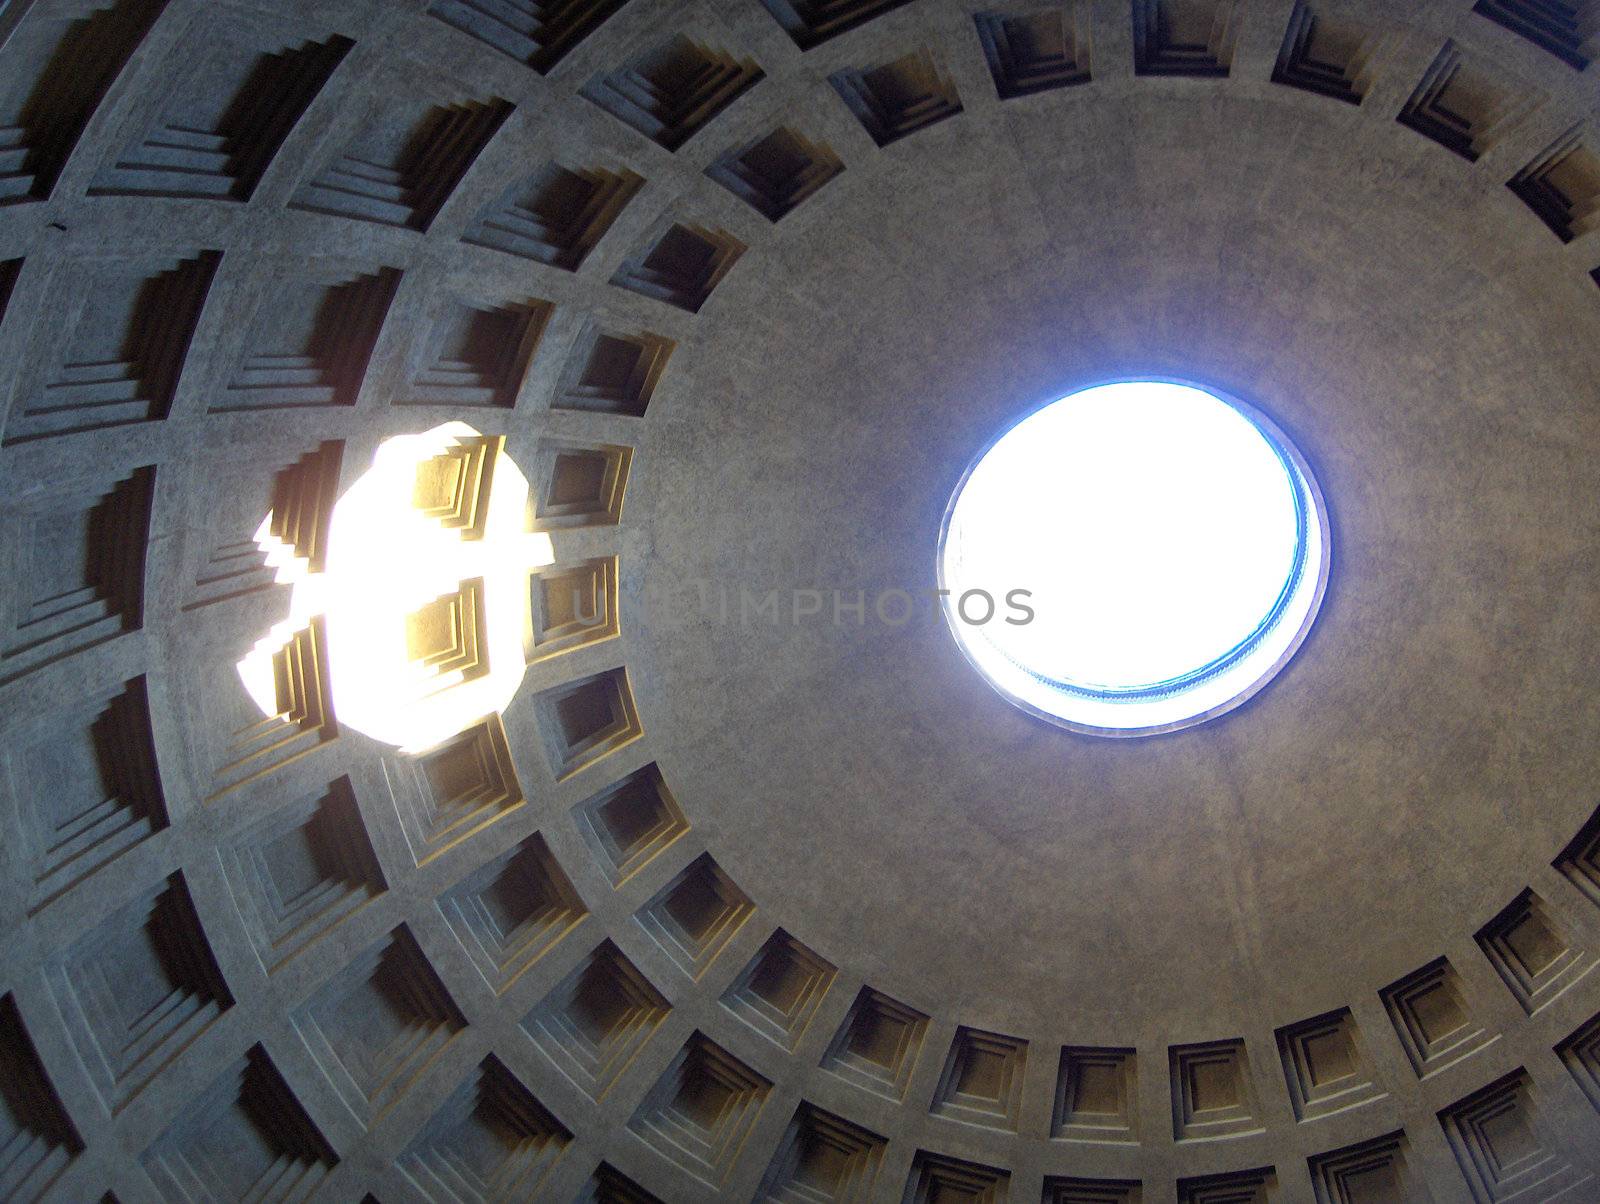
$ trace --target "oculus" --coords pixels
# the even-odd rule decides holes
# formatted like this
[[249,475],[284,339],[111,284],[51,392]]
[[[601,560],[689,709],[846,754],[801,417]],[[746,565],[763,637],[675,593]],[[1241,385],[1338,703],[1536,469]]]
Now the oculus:
[[[966,657],[999,693],[1021,708],[1068,729],[1105,736],[1141,736],[1180,729],[1217,717],[1250,698],[1290,660],[1310,629],[1327,585],[1332,542],[1322,494],[1304,458],[1264,413],[1216,390],[1167,379],[1103,384],[1059,398],[1030,413],[1001,434],[968,466],[949,501],[940,534],[937,569],[947,624]],[[1026,606],[996,613],[984,598],[1024,599]]]

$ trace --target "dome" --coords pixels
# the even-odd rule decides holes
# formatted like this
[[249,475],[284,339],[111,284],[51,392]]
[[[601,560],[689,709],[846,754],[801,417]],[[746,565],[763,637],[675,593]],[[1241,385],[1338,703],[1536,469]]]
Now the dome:
[[[1600,1199],[1600,556],[1600,1],[1508,0],[1400,5],[1357,0],[229,0],[18,0],[0,7],[0,551],[0,817],[0,1199],[24,1201],[844,1201],[1183,1204]],[[1200,721],[1121,740],[1041,717],[977,671],[938,591],[947,510],[982,453],[1051,402],[1128,380],[1198,385],[1276,447],[1296,527],[1278,587],[1316,586],[1282,653]],[[1025,500],[984,515],[1018,545],[1057,538]]]

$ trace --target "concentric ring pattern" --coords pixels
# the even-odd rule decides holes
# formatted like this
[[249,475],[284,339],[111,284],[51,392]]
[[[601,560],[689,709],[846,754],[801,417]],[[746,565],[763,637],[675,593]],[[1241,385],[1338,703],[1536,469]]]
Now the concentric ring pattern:
[[[1596,0],[1002,0],[15,0],[0,6],[0,553],[0,925],[0,1200],[818,1200],[1186,1202],[1600,1199],[1600,653],[1600,67]],[[1306,647],[1262,695],[1214,725],[1119,748],[1033,723],[975,681],[926,601],[940,511],[971,452],[1039,400],[1124,376],[1185,377],[1260,400],[1306,454],[1327,494],[1343,567]],[[313,622],[278,660],[277,716],[262,720],[232,668],[287,604],[252,538],[262,519],[315,566],[333,503],[387,437],[463,420],[526,473],[556,560],[530,577],[527,678],[508,709],[411,758],[343,728],[328,699],[325,633]],[[921,610],[891,623],[878,604],[902,590]]]

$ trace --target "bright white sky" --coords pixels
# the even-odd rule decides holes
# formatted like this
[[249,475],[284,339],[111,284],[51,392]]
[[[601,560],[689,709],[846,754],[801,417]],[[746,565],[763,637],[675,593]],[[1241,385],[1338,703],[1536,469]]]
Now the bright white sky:
[[[1167,680],[1207,664],[1249,636],[1273,605],[1289,576],[1296,548],[1294,485],[1268,441],[1239,411],[1199,389],[1173,384],[1135,383],[1100,386],[1057,401],[1020,422],[987,453],[964,485],[951,516],[943,566],[947,589],[987,589],[1000,607],[989,625],[964,630],[1038,673],[1092,687],[1130,688]],[[1031,589],[1036,619],[1025,626],[1006,625],[1005,594],[1016,588]],[[975,601],[968,612],[980,618],[985,608]]]

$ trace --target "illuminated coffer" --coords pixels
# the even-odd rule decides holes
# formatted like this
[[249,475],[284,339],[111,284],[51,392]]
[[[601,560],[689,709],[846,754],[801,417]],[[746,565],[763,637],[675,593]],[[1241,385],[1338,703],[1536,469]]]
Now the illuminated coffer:
[[[333,719],[410,753],[431,749],[507,706],[520,684],[527,664],[618,634],[616,557],[587,559],[557,568],[551,535],[531,530],[543,508],[534,503],[526,477],[504,451],[504,437],[483,435],[464,423],[449,422],[425,433],[393,437],[380,444],[371,466],[325,511],[333,489],[322,490],[322,519],[279,497],[255,536],[264,561],[291,590],[289,611],[237,666],[261,714],[292,726],[312,710],[331,727]],[[315,632],[314,692],[320,707],[286,706],[285,666],[302,663],[307,632]],[[327,533],[315,542],[317,564],[305,539],[284,538],[304,528]]]

